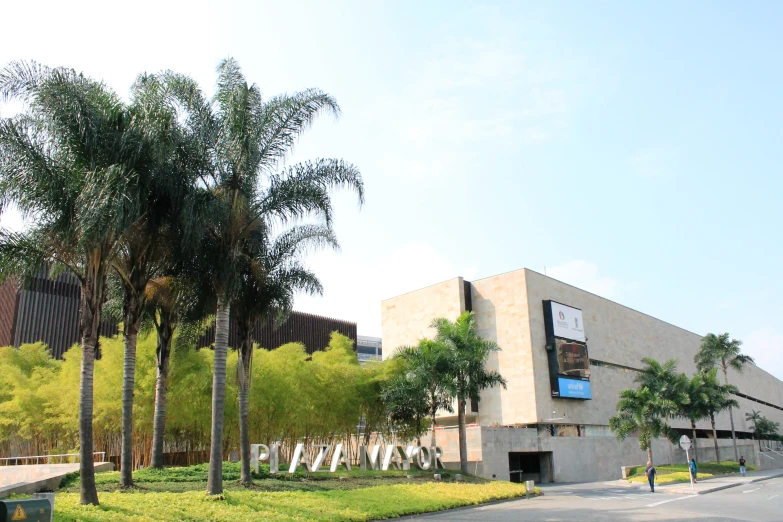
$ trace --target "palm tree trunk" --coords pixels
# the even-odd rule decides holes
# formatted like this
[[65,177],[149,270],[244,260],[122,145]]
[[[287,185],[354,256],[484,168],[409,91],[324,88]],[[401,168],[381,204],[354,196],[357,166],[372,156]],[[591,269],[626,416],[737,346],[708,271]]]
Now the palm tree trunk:
[[167,386],[171,348],[172,330],[172,325],[165,313],[161,313],[160,324],[156,326],[158,336],[157,347],[157,365],[156,388],[153,425],[153,436],[151,468],[163,468],[163,455],[166,418],[167,394]]
[[81,377],[80,394],[80,454],[81,504],[99,505],[95,480],[93,448],[93,380],[95,351],[97,343],[97,335],[90,338],[83,338],[82,345]]
[[135,376],[136,353],[138,322],[125,326],[123,386],[122,397],[122,442],[121,457],[120,486],[129,487],[133,485],[132,473],[133,469],[133,407]]
[[80,321],[80,330],[82,337],[82,358],[81,365],[79,410],[80,470],[80,498],[81,504],[99,505],[95,480],[93,426],[93,385],[95,353],[98,346],[98,335],[105,280],[105,267],[94,267],[91,262],[87,269],[84,282],[81,286]]
[[653,462],[653,456],[651,446],[652,448],[652,438],[650,441],[649,447],[648,445],[647,452],[648,461],[652,466]]
[[246,324],[240,326],[240,341],[239,360],[237,366],[239,397],[239,423],[240,437],[241,483],[245,485],[252,485],[250,454],[249,429],[249,392],[251,377],[253,348],[250,336],[250,325],[248,321]]
[[459,442],[460,464],[461,472],[468,474],[467,450],[466,433],[465,410],[466,406],[466,400],[462,399],[458,399],[458,420]]
[[223,454],[223,431],[225,407],[226,365],[228,343],[230,304],[226,299],[224,292],[219,292],[217,298],[214,357],[213,387],[212,394],[212,414],[210,460],[207,489],[207,494],[216,495],[223,493],[222,476]]
[[[735,428],[733,417],[733,410],[730,406],[728,409],[730,418],[730,422],[732,435],[733,446],[735,457],[735,461],[739,461],[739,457],[736,439]],[[724,381],[725,385],[729,385],[728,384],[727,370],[725,365],[723,365]]]
[[699,462],[698,455],[698,449],[696,432],[696,428],[695,421],[691,420],[692,433],[693,439],[693,443],[694,455],[693,457],[696,462]]
[[716,433],[714,414],[711,414],[710,417],[713,434],[714,446],[716,454],[716,460],[719,465],[721,461],[719,449],[717,439],[717,431]]

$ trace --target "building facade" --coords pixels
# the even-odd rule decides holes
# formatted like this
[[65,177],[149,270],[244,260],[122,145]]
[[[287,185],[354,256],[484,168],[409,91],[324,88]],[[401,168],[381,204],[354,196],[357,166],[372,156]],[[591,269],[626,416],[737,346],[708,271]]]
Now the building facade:
[[382,350],[382,338],[378,337],[366,336],[358,335],[356,343],[357,351],[357,355],[360,362],[377,361],[382,360],[383,353]]
[[[51,279],[43,269],[39,274],[22,284],[13,279],[0,286],[0,346],[18,346],[29,343],[44,342],[55,358],[61,358],[68,349],[80,341],[79,324],[80,289],[77,279],[73,275],[65,273]],[[357,339],[357,324],[353,322],[294,311],[285,322],[275,327],[271,324],[259,322],[255,328],[253,334],[259,345],[270,350],[291,342],[303,343],[309,353],[325,349],[329,342],[332,332],[338,332],[350,338],[355,344]],[[117,323],[105,320],[101,323],[100,336],[109,337],[119,334]],[[198,347],[210,347],[214,342],[214,326],[198,339]],[[229,334],[229,346],[237,346],[237,326],[232,322]]]
[[[502,351],[491,355],[487,367],[499,371],[507,381],[507,389],[495,388],[483,391],[477,410],[468,413],[469,460],[473,472],[481,476],[513,480],[568,481],[619,479],[621,466],[644,464],[646,457],[633,437],[619,443],[609,429],[609,420],[614,414],[620,391],[631,387],[645,356],[662,362],[677,358],[680,370],[691,376],[697,370],[693,361],[701,342],[701,336],[525,268],[472,282],[456,278],[382,302],[383,342],[388,357],[396,347],[415,343],[419,339],[435,335],[429,325],[435,316],[454,320],[465,310],[474,311],[480,336],[498,343]],[[734,420],[743,456],[763,467],[783,467],[783,459],[760,455],[750,437],[751,429],[744,413],[754,410],[783,425],[783,383],[762,369],[751,365],[741,373],[730,371],[729,381],[740,389]],[[442,415],[438,421],[437,442],[444,447],[445,460],[455,465],[459,460],[455,416]],[[722,413],[716,420],[721,458],[734,460],[728,413]],[[706,420],[696,425],[700,459],[715,460],[711,427]],[[657,463],[675,462],[686,458],[666,440],[656,440],[652,449]],[[672,426],[690,435],[690,424],[674,419]]]

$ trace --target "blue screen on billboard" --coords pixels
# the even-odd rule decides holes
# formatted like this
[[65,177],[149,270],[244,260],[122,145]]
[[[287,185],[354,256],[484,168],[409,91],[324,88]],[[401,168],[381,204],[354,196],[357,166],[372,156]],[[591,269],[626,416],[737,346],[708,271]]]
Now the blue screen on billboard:
[[581,380],[570,379],[559,377],[558,380],[560,394],[558,395],[563,398],[592,399],[590,382]]

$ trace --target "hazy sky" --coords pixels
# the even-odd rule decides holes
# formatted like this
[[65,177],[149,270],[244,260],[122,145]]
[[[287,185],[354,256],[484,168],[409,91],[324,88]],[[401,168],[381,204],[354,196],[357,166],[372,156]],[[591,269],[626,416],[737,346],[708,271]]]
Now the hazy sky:
[[[238,59],[250,81],[258,83],[267,96],[316,86],[334,95],[344,111],[339,122],[325,116],[302,138],[291,161],[322,156],[343,158],[361,167],[367,190],[367,204],[359,210],[353,197],[336,196],[336,226],[343,250],[312,256],[309,263],[325,284],[324,298],[299,300],[298,309],[358,321],[359,334],[380,335],[380,300],[460,275],[470,279],[526,267],[548,274],[695,332],[731,332],[766,369],[783,379],[783,294],[781,231],[783,85],[783,3],[775,2],[410,2],[195,2],[168,2],[15,2],[4,5],[0,22],[0,63],[22,58],[75,68],[105,81],[124,96],[137,73],[170,68],[193,76],[211,92],[218,60],[229,55]],[[3,223],[13,226],[14,216],[5,216]]]

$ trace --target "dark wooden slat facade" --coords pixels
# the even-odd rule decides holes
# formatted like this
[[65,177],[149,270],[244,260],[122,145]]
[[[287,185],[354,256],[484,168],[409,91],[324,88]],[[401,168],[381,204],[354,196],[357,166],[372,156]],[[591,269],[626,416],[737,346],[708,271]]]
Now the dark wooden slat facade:
[[[77,279],[72,274],[61,274],[52,280],[43,269],[39,274],[22,284],[17,281],[9,281],[0,287],[0,346],[15,346],[42,341],[49,347],[53,357],[60,359],[67,350],[80,340],[79,319],[80,290]],[[100,336],[111,337],[118,333],[117,323],[109,321],[101,321]]]
[[[253,334],[254,342],[266,349],[274,349],[291,342],[298,342],[303,344],[309,354],[325,349],[329,342],[331,333],[336,331],[351,339],[355,348],[357,339],[357,323],[294,311],[284,323],[274,329],[270,323],[263,324],[259,321],[256,325]],[[198,342],[198,347],[202,348],[211,346],[214,342],[215,333],[214,326],[208,329]],[[230,325],[229,340],[229,346],[235,348],[238,344],[238,331],[236,323],[232,321]]]
[[[0,286],[0,346],[15,346],[42,341],[46,343],[54,357],[60,359],[67,350],[80,340],[79,327],[79,312],[80,290],[77,279],[72,274],[62,274],[52,280],[44,270],[23,285],[13,279]],[[260,346],[271,350],[289,342],[299,342],[305,345],[309,353],[326,348],[332,331],[337,331],[351,339],[355,345],[357,338],[357,327],[355,323],[294,311],[284,324],[275,329],[268,324],[255,326],[254,337]],[[118,325],[110,321],[102,321],[100,335],[107,338],[118,334]],[[208,347],[214,343],[214,326],[199,339],[198,347]],[[237,345],[237,326],[232,322],[228,344],[233,347]]]

